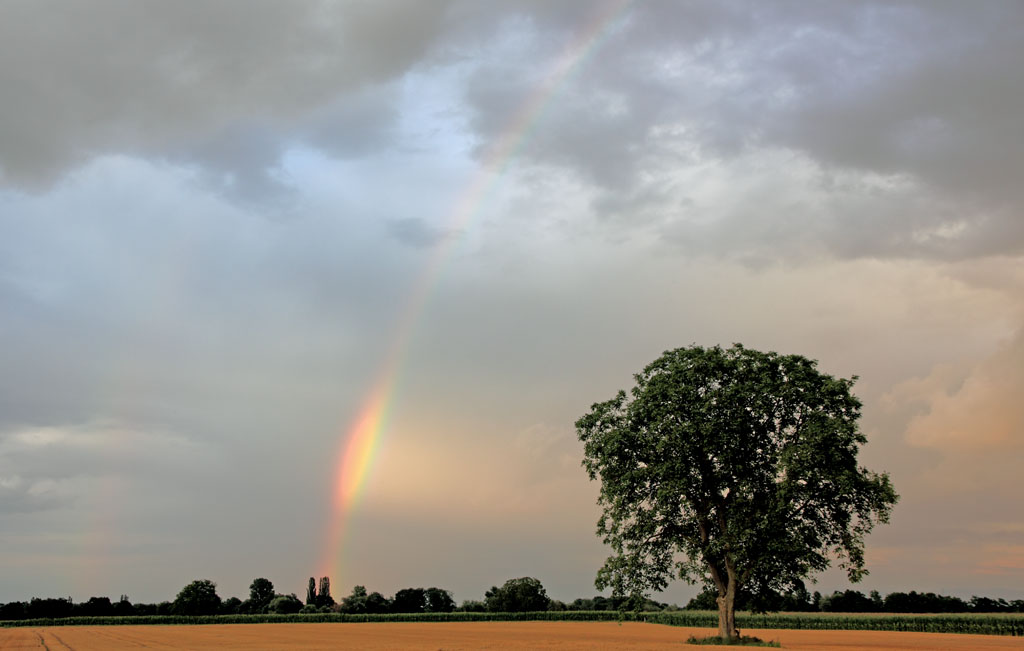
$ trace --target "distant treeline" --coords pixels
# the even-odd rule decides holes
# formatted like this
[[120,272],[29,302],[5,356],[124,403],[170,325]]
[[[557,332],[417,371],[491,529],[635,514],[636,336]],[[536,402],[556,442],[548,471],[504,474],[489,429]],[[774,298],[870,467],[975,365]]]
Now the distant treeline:
[[352,615],[412,614],[465,612],[476,613],[559,611],[680,610],[675,606],[646,599],[639,603],[634,600],[612,597],[579,598],[568,604],[548,597],[541,581],[530,577],[512,579],[487,591],[482,600],[467,600],[458,605],[450,591],[439,588],[405,588],[388,597],[358,585],[339,603],[331,596],[329,578],[323,577],[318,583],[311,576],[304,604],[297,595],[276,593],[272,582],[264,578],[255,579],[251,584],[249,598],[244,601],[235,596],[223,600],[216,592],[216,585],[210,580],[196,580],[184,587],[174,600],[154,604],[134,603],[124,594],[116,602],[107,597],[93,597],[77,604],[70,598],[34,598],[0,605],[0,620],[53,619],[73,617],[114,617],[187,616],[337,613]]
[[[177,616],[325,614],[366,615],[441,613],[497,613],[577,611],[584,612],[617,611],[674,612],[680,610],[677,606],[646,599],[595,596],[591,598],[578,598],[569,603],[550,599],[540,581],[530,577],[512,579],[487,591],[482,600],[467,600],[457,605],[450,591],[438,588],[404,588],[388,598],[379,592],[368,592],[364,586],[357,586],[339,603],[331,596],[329,580],[324,576],[318,583],[311,576],[304,603],[296,594],[278,594],[269,580],[260,577],[252,582],[248,600],[233,597],[221,599],[213,582],[208,580],[193,581],[182,589],[174,600],[154,604],[134,603],[124,594],[116,602],[107,597],[94,597],[76,604],[71,598],[34,598],[0,605],[0,620],[53,619],[73,617],[128,617]],[[766,612],[914,613],[1024,613],[1024,600],[1011,601],[975,596],[968,600],[933,593],[895,592],[882,597],[876,590],[867,595],[853,590],[837,591],[827,596],[798,589],[791,593],[758,600],[741,593],[737,600],[737,609]],[[685,610],[717,610],[714,591],[705,591],[687,603]]]
[[[883,597],[878,591],[872,591],[867,595],[855,590],[836,591],[829,595],[823,595],[819,592],[809,593],[805,590],[799,590],[783,595],[774,595],[767,598],[755,599],[741,590],[737,597],[737,609],[760,612],[821,612],[856,613],[1024,613],[1024,600],[1008,600],[974,596],[967,600],[956,597],[932,593],[906,592],[892,592]],[[715,591],[706,590],[686,604],[686,610],[717,610]]]

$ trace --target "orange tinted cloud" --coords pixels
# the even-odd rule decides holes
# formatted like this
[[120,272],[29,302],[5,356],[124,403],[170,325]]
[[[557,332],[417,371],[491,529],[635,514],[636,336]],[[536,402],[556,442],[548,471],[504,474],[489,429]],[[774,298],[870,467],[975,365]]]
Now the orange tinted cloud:
[[890,395],[918,400],[926,405],[926,411],[911,420],[906,431],[906,440],[913,445],[957,453],[1018,450],[1024,447],[1024,333],[1022,330],[1009,344],[967,372],[960,384],[953,381],[955,371],[949,366],[936,368],[927,378],[902,384]]
[[1024,575],[1024,545],[986,545],[980,554],[982,559],[977,566],[977,571],[982,574],[1005,575],[1006,573]]

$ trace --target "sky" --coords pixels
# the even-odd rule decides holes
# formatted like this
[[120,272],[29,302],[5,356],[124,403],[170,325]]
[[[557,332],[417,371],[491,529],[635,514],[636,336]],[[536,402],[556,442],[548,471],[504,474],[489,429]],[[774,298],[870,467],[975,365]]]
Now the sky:
[[[891,521],[866,538],[868,576],[856,589],[1024,598],[1024,120],[1024,5],[1017,2],[765,2],[409,0],[187,2],[6,0],[0,12],[0,601],[127,594],[135,602],[169,601],[191,579],[211,578],[222,596],[246,596],[253,577],[268,577],[280,592],[303,594],[309,576],[330,575],[336,599],[360,584],[389,596],[403,587],[443,587],[461,603],[512,577],[536,576],[554,599],[593,596],[595,573],[609,553],[596,535],[598,485],[587,480],[573,423],[593,404],[632,386],[632,375],[667,349],[733,344],[812,357],[827,374],[859,377],[865,467],[889,473],[900,498]],[[655,599],[684,604],[698,589],[677,581]],[[810,589],[825,592],[852,587],[832,569]]]

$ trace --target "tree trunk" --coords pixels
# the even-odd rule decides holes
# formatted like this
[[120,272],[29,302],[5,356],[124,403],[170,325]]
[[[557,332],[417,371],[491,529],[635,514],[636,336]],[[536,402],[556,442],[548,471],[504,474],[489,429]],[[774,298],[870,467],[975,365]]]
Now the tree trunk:
[[[726,563],[727,571],[726,580],[719,584],[719,595],[717,599],[719,614],[719,636],[724,640],[729,640],[740,636],[735,624],[735,602],[737,590],[737,575],[731,562],[727,559]],[[723,593],[722,587],[726,588]]]
[[730,582],[724,595],[720,594],[716,599],[718,606],[718,620],[719,636],[724,640],[728,640],[739,636],[735,623],[735,584]]

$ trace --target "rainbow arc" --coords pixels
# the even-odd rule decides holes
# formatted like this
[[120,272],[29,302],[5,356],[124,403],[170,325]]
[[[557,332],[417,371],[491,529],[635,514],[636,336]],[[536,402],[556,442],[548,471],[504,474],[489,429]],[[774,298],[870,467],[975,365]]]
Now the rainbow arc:
[[541,83],[521,104],[487,151],[479,170],[454,205],[449,222],[448,236],[436,246],[411,292],[388,353],[357,415],[343,433],[335,471],[330,528],[321,572],[339,586],[339,568],[348,521],[357,505],[385,431],[400,379],[400,368],[431,291],[436,285],[457,244],[493,188],[542,115],[545,108],[574,71],[578,70],[624,15],[631,2],[627,0],[611,0],[599,8],[563,51]]

